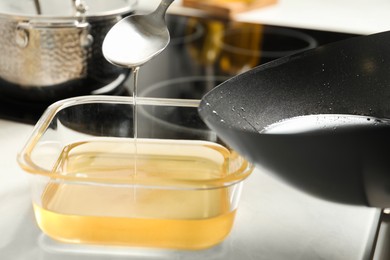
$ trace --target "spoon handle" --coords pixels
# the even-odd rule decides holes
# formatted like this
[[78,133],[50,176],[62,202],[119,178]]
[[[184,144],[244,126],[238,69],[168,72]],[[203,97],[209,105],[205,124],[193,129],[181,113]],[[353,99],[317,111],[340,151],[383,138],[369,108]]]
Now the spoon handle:
[[154,14],[159,16],[160,18],[164,19],[166,12],[168,8],[172,3],[173,2],[175,1],[173,0],[162,0],[160,4],[154,12]]

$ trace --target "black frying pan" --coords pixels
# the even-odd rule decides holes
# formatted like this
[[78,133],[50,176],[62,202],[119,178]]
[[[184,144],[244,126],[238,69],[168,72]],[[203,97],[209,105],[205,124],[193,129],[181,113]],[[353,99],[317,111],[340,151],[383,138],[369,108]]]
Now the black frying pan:
[[[199,110],[201,116],[208,126],[215,130],[222,139],[253,162],[267,168],[287,182],[311,194],[330,200],[344,203],[382,207],[390,207],[390,126],[385,118],[390,118],[390,31],[368,36],[356,37],[270,62],[235,77],[221,84],[203,97]],[[260,133],[268,126],[284,119],[312,115],[331,115],[335,118],[338,114],[347,115],[365,116],[358,119],[364,123],[359,126],[352,124],[345,127],[330,124],[310,131],[290,133]]]

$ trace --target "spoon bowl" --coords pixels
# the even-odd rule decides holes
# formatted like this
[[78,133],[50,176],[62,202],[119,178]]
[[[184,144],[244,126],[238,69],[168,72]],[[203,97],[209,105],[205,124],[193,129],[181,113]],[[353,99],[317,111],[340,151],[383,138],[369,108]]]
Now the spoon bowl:
[[102,49],[104,57],[113,64],[118,66],[131,68],[140,66],[147,62],[160,53],[166,48],[170,40],[170,36],[165,21],[165,17],[166,11],[170,5],[175,0],[162,0],[156,10],[149,14],[145,15],[131,15],[122,19],[116,24],[115,24],[107,34],[103,42]]

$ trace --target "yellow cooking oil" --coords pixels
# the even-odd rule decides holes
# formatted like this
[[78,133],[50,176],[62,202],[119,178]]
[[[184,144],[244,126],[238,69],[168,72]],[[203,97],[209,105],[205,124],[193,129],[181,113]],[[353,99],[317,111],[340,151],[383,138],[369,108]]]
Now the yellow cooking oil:
[[41,203],[33,203],[38,224],[43,231],[52,238],[66,242],[163,248],[196,249],[206,248],[221,242],[231,230],[235,215],[235,209],[231,202],[231,188],[225,187],[205,189],[207,185],[213,186],[213,182],[219,182],[232,171],[238,172],[247,166],[245,161],[233,164],[231,151],[221,145],[205,141],[151,140],[137,139],[137,157],[134,156],[134,144],[128,141],[118,140],[105,140],[75,143],[66,147],[62,152],[53,170],[53,174],[61,174],[73,179],[73,181],[56,179],[47,184],[41,198]]

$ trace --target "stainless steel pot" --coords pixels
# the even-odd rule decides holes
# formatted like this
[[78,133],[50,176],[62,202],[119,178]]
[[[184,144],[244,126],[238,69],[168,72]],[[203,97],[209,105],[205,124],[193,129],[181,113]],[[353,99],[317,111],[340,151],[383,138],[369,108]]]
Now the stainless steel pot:
[[76,95],[93,93],[106,92],[126,79],[128,70],[111,65],[104,58],[101,51],[102,42],[107,31],[122,17],[132,12],[137,0],[87,0],[83,3],[79,0],[21,0],[17,1],[9,0],[2,0],[0,4],[0,52],[2,57],[0,61],[0,91],[17,98],[32,100],[53,100]]

